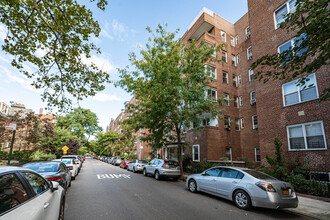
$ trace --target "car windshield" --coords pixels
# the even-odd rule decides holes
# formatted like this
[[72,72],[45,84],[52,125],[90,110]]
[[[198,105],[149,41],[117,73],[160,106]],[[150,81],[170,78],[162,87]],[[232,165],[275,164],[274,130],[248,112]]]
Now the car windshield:
[[22,167],[28,168],[40,173],[43,172],[56,172],[58,169],[58,164],[57,164],[53,163],[55,164],[27,164]]
[[272,180],[276,180],[277,179],[266,174],[259,171],[253,170],[245,170],[243,171],[258,179],[266,180],[268,179]]
[[62,157],[62,159],[74,159],[74,160],[78,158],[74,157]]

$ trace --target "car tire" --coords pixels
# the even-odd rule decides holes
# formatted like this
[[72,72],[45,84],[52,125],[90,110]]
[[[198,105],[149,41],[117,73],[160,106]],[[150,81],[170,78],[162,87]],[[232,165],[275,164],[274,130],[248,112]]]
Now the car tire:
[[137,172],[136,171],[134,165],[133,168],[133,173]]
[[194,179],[190,179],[192,180],[189,180],[188,184],[188,188],[190,192],[194,193],[197,192],[197,184],[195,180]]
[[147,174],[146,169],[143,169],[143,175],[146,176],[147,176]]
[[241,209],[248,210],[252,208],[251,200],[249,194],[242,190],[235,191],[233,199],[236,206]]
[[156,170],[154,176],[156,180],[160,180],[160,175],[158,170]]
[[[71,179],[69,184],[68,187],[71,187]],[[72,179],[72,178],[71,178]]]
[[62,198],[60,206],[59,215],[59,216],[58,220],[64,220],[64,216],[65,204],[65,198]]
[[74,176],[70,179],[75,180],[76,176]]

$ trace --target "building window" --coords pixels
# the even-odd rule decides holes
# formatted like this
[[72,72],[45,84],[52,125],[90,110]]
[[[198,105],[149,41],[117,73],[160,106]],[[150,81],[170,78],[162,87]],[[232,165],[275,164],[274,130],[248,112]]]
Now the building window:
[[243,106],[243,96],[240,96],[239,98],[240,106]]
[[213,89],[207,89],[206,94],[208,99],[213,100],[215,101],[217,98],[217,91]]
[[230,36],[231,42],[231,46],[235,46],[235,37],[234,36]]
[[254,148],[255,152],[255,161],[257,162],[261,162],[260,152],[260,148],[259,147],[255,147],[257,148]]
[[253,105],[256,103],[255,91],[251,91],[250,94],[250,104]]
[[248,26],[245,30],[246,35],[246,39],[249,39],[251,34],[250,31],[250,27]]
[[236,66],[236,59],[235,55],[232,55],[232,66]]
[[287,125],[287,130],[289,145],[289,150],[311,150],[326,149],[326,143],[324,131],[323,122],[321,121],[316,121],[318,122],[313,122],[307,123],[288,126]]
[[253,81],[254,77],[254,71],[251,69],[248,70],[249,76],[249,81]]
[[224,120],[225,128],[229,130],[230,130],[230,117],[228,116],[224,116]]
[[216,53],[215,46],[213,44],[207,43],[208,46],[214,49],[214,51],[212,55],[214,57],[216,57]]
[[238,35],[234,38],[236,38],[236,46],[239,42],[239,38]]
[[281,23],[285,21],[285,16],[289,13],[294,13],[296,8],[296,0],[289,0],[284,4],[274,11],[275,29],[279,28]]
[[[280,54],[284,52],[285,51],[292,51],[292,47],[293,49],[295,46],[299,47],[301,43],[305,38],[306,40],[307,35],[305,34],[303,34],[298,37],[294,38],[293,38],[288,41],[284,43],[279,46],[278,47],[278,53]],[[301,48],[297,51],[295,51],[295,55],[300,56],[308,49],[306,48]],[[294,53],[292,52],[291,52],[286,56],[290,56],[290,53]]]
[[192,147],[193,161],[195,162],[199,162],[200,160],[200,146],[198,145],[193,145]]
[[237,54],[237,64],[241,63],[240,62],[240,56],[241,55]]
[[236,87],[238,86],[237,82],[237,78],[234,74],[233,77],[233,86]]
[[222,61],[227,63],[227,52],[222,50]]
[[208,118],[206,118],[202,120],[202,126],[209,126],[210,124],[210,119]]
[[241,75],[238,75],[238,84],[242,84]]
[[241,129],[245,128],[244,127],[244,118],[242,118],[240,119]]
[[298,79],[282,85],[283,97],[284,106],[287,106],[307,101],[315,99],[319,98],[318,97],[317,85],[316,83],[315,74],[312,74],[308,76],[304,86],[297,85]]
[[222,31],[221,32],[221,40],[225,42],[226,42],[226,32]]
[[236,131],[240,131],[240,126],[239,119],[235,119],[235,129]]
[[228,73],[224,71],[223,72],[223,83],[228,84]]
[[216,68],[212,66],[208,65],[207,64],[205,70],[206,68],[206,74],[211,77],[211,78],[216,79]]
[[229,95],[225,93],[224,92],[223,97],[224,106],[229,106]]
[[257,115],[253,115],[252,117],[252,121],[253,129],[257,129],[258,127]]
[[251,45],[248,49],[247,47],[247,59],[250,60],[252,59],[252,48]]
[[239,108],[239,107],[238,101],[239,103],[238,98],[237,96],[234,96],[234,106],[235,108]]
[[225,157],[229,160],[231,161],[232,159],[232,155],[231,148],[230,147],[226,147],[225,153]]

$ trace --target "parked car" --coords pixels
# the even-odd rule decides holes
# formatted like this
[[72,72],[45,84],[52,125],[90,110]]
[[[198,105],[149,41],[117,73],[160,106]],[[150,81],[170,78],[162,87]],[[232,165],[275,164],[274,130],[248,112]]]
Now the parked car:
[[120,164],[120,168],[126,169],[128,164],[132,161],[128,159],[123,159],[125,160],[122,160]]
[[172,178],[177,181],[181,174],[180,171],[180,167],[178,162],[173,160],[157,159],[151,160],[148,164],[144,166],[143,171],[143,175],[145,176],[149,175],[149,174],[154,176],[157,181],[163,177],[167,177]]
[[252,206],[257,207],[271,208],[275,209],[280,208],[296,208],[298,205],[298,200],[294,190],[290,183],[284,182],[259,171],[245,168],[233,167],[213,167],[199,174],[190,175],[186,181],[186,185],[191,192],[201,191],[215,195],[233,201],[238,208],[249,210]]
[[143,168],[147,163],[148,165],[148,162],[144,160],[131,160],[133,161],[129,163],[127,167],[127,170],[132,171],[135,173],[136,172],[142,172]]
[[75,163],[79,164],[79,167],[78,172],[79,172],[82,166],[82,161],[80,160],[78,155],[64,155],[66,156],[62,156],[61,159],[72,159],[76,162]]
[[111,164],[114,165],[115,165],[116,162],[119,158],[120,160],[120,157],[116,157],[112,160]]
[[108,159],[108,163],[111,164],[115,157],[110,157],[110,159]]
[[42,219],[53,220],[64,219],[65,197],[65,190],[55,181],[48,181],[38,173],[30,169],[20,167],[6,166],[0,166],[0,196],[1,200],[0,211],[0,219],[13,220],[21,219],[38,220]]
[[54,181],[59,182],[60,185],[66,190],[67,190],[67,188],[71,186],[71,172],[66,166],[63,162],[57,161],[44,161],[40,162],[33,162],[25,164],[22,167],[26,168],[31,169],[37,172],[45,178],[50,181]]
[[126,159],[122,157],[121,158],[119,157],[120,158],[116,159],[114,164],[115,166],[119,166],[122,161]]
[[74,180],[78,174],[79,166],[78,162],[77,164],[73,159],[59,159],[57,160],[52,160],[55,161],[62,161],[71,172],[72,181],[73,180]]

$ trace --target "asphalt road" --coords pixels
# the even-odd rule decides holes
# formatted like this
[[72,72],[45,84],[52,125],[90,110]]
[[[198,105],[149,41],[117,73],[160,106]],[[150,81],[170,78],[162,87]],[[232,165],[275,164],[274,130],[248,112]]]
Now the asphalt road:
[[70,220],[89,220],[116,219],[121,220],[144,219],[172,219],[233,219],[237,220],[244,219],[312,219],[280,210],[272,210],[259,208],[255,208],[250,211],[246,211],[239,209],[230,201],[202,193],[192,193],[187,190],[184,183],[180,181],[162,180],[158,181],[151,177],[145,177],[139,173],[133,173],[115,166],[96,160],[90,159],[86,159],[80,173],[73,182],[67,193],[66,200],[65,219]]

